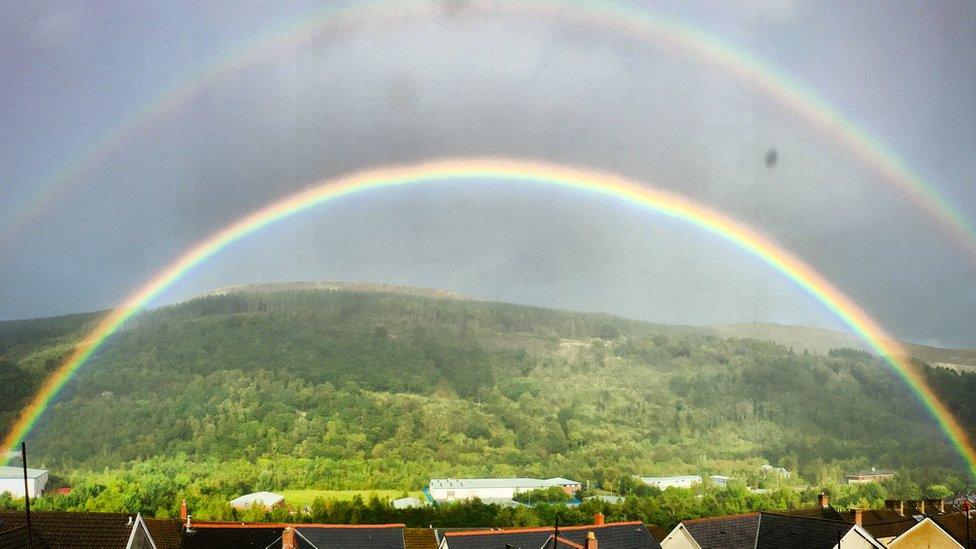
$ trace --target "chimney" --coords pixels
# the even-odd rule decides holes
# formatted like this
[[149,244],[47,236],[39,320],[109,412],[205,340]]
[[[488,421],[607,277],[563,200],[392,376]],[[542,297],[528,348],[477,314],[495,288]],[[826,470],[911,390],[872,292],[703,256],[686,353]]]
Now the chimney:
[[852,520],[855,524],[859,526],[863,526],[863,519],[862,510],[858,508],[852,508],[851,510]]
[[927,508],[931,514],[945,514],[944,501],[940,499],[925,499],[926,508]]
[[885,508],[893,510],[899,514],[899,515],[904,516],[904,504],[902,500],[885,500]]
[[188,511],[186,499],[183,499],[180,508],[180,517],[181,521],[186,522],[188,515]]
[[295,539],[295,529],[291,527],[287,527],[283,530],[282,537],[282,549],[298,549]]
[[597,525],[603,525],[605,522],[605,518],[603,514],[599,512],[597,512],[594,516],[594,524]]
[[593,532],[591,531],[587,533],[585,542],[584,549],[598,549],[598,542]]
[[818,496],[818,504],[821,508],[825,508],[829,507],[829,497],[826,493],[822,492]]

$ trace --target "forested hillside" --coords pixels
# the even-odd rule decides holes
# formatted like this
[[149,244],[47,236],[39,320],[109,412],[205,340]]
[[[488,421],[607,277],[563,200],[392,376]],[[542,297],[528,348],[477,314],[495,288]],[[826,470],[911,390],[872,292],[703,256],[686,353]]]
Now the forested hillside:
[[[931,475],[963,477],[960,460],[914,396],[884,363],[861,351],[835,350],[823,356],[755,340],[718,337],[705,329],[656,326],[598,314],[582,314],[514,305],[399,294],[320,290],[215,294],[145,313],[118,334],[70,382],[30,438],[34,465],[51,468],[62,477],[151,463],[170,482],[198,482],[197,490],[223,494],[255,489],[308,488],[369,488],[418,489],[432,476],[500,475],[565,476],[607,485],[633,474],[721,473],[758,483],[758,467],[766,461],[796,471],[811,484],[836,479],[846,470],[869,467],[905,468]],[[24,396],[95,317],[79,317],[0,323],[2,421],[9,427]],[[976,415],[976,376],[927,367],[926,372],[972,432]]]

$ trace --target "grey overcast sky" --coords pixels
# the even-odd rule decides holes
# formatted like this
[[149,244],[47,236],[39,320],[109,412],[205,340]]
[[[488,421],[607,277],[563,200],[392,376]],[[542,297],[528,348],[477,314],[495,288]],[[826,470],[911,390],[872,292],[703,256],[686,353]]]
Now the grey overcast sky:
[[[618,172],[707,204],[749,224],[805,259],[900,339],[939,345],[976,347],[976,272],[961,250],[924,212],[842,145],[734,75],[676,49],[567,16],[572,4],[547,15],[501,12],[474,1],[430,3],[421,16],[390,17],[365,10],[211,80],[131,132],[5,239],[0,250],[0,320],[110,308],[195,242],[240,216],[322,178],[380,165],[464,155],[528,158]],[[695,228],[614,201],[570,192],[497,181],[469,187],[443,185],[364,194],[329,203],[250,236],[201,266],[157,301],[164,304],[227,284],[299,280],[369,281],[443,288],[485,298],[581,310],[596,310],[663,323],[777,322],[843,328],[825,309],[767,266]],[[971,224],[976,222],[976,8],[973,2],[663,2],[622,4],[707,31],[790,75],[897,154],[952,202]],[[0,223],[10,221],[60,167],[74,160],[162,91],[187,80],[208,63],[321,10],[311,3],[223,2],[51,2],[1,2],[0,38]],[[776,148],[779,161],[769,169],[764,161],[768,149]]]

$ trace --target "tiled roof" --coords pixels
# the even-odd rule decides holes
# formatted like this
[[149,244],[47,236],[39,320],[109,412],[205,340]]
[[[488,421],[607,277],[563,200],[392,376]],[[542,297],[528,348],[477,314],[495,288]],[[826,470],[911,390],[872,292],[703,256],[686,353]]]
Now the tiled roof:
[[803,508],[780,511],[775,511],[776,514],[810,518],[815,518],[840,521],[852,522],[848,520],[832,507],[823,507],[817,506],[815,507]]
[[[940,527],[947,532],[961,544],[965,546],[966,542],[967,528],[967,518],[965,512],[929,516]],[[970,541],[970,549],[976,548],[976,512],[972,512],[968,519],[969,523]]]
[[667,536],[668,532],[662,528],[656,525],[652,524],[646,524],[645,526],[654,538],[659,542],[663,540]]
[[759,520],[759,513],[749,513],[747,514],[686,520],[681,523],[702,549],[722,548],[733,549],[739,548],[750,549],[754,547]]
[[0,548],[9,549],[39,549],[49,549],[49,546],[35,532],[28,545],[27,527],[25,525],[4,531],[0,531]]
[[[584,544],[587,533],[593,531],[601,549],[657,549],[661,547],[641,522],[623,522],[606,524],[563,527],[559,527],[559,536],[577,544]],[[444,534],[449,549],[502,549],[507,543],[517,547],[529,548],[540,547],[552,536],[554,528],[550,527],[481,531],[449,532]]]
[[896,537],[907,531],[919,523],[913,518],[903,518],[897,521],[877,523],[861,526],[873,536],[878,539]]
[[208,523],[193,524],[191,530],[183,532],[182,544],[183,549],[264,549],[281,538],[285,525],[281,524]]
[[762,513],[760,518],[758,531],[754,547],[758,549],[778,549],[786,547],[797,549],[829,549],[835,547],[839,539],[848,533],[854,526],[853,524],[837,521],[767,513]]
[[[124,548],[128,542],[133,526],[131,522],[136,515],[121,513],[100,513],[39,511],[31,513],[31,522],[33,530],[52,547],[97,547],[105,549]],[[23,512],[3,511],[0,515],[0,530],[5,530],[26,524]]]
[[162,519],[146,518],[144,520],[157,549],[180,549],[182,545],[182,526],[179,520],[173,519]]
[[405,528],[403,532],[404,542],[405,549],[437,549],[437,541],[434,530],[427,528]]
[[[866,526],[883,523],[890,523],[902,521],[906,519],[913,520],[900,514],[896,511],[892,509],[866,509],[861,511],[862,517],[862,526]],[[845,522],[854,522],[854,513],[851,511],[843,511],[839,513]]]
[[403,524],[393,524],[391,525],[320,525],[307,527],[301,525],[297,525],[299,544],[300,549],[329,549],[334,548],[357,549],[404,549]]

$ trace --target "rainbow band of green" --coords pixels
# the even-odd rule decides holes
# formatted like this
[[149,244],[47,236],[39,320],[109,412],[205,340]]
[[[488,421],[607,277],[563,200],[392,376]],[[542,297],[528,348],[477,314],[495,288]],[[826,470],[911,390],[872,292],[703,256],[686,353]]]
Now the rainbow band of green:
[[108,314],[48,379],[21,414],[13,428],[3,441],[3,448],[13,448],[26,436],[62,387],[96,350],[132,316],[193,269],[235,241],[266,226],[317,205],[349,195],[375,189],[390,189],[435,182],[451,182],[460,185],[495,179],[556,186],[614,198],[668,216],[685,221],[707,232],[721,237],[760,259],[785,276],[829,309],[885,359],[915,392],[968,465],[969,472],[976,478],[976,454],[963,428],[928,386],[921,374],[907,359],[908,355],[865,312],[808,265],[752,229],[720,213],[673,194],[640,185],[617,175],[534,162],[477,158],[439,161],[365,171],[321,183],[263,208],[237,221],[197,244],[124,301],[120,307]]
[[[683,51],[704,63],[725,70],[771,98],[853,153],[935,220],[976,266],[976,230],[962,213],[891,150],[802,85],[745,50],[736,48],[702,29],[610,2],[588,1],[565,1],[481,0],[464,4],[467,10],[487,9],[490,13],[553,17],[609,28],[640,41],[652,42]],[[90,148],[70,160],[48,179],[37,186],[37,192],[14,210],[8,221],[0,226],[0,242],[37,217],[54,198],[95,168],[114,151],[120,148],[141,129],[148,127],[164,114],[178,109],[207,85],[251,63],[303,43],[327,28],[340,28],[351,21],[378,18],[411,20],[439,15],[443,7],[439,3],[399,1],[361,3],[315,11],[297,22],[281,27],[242,47],[219,56],[127,117]]]

